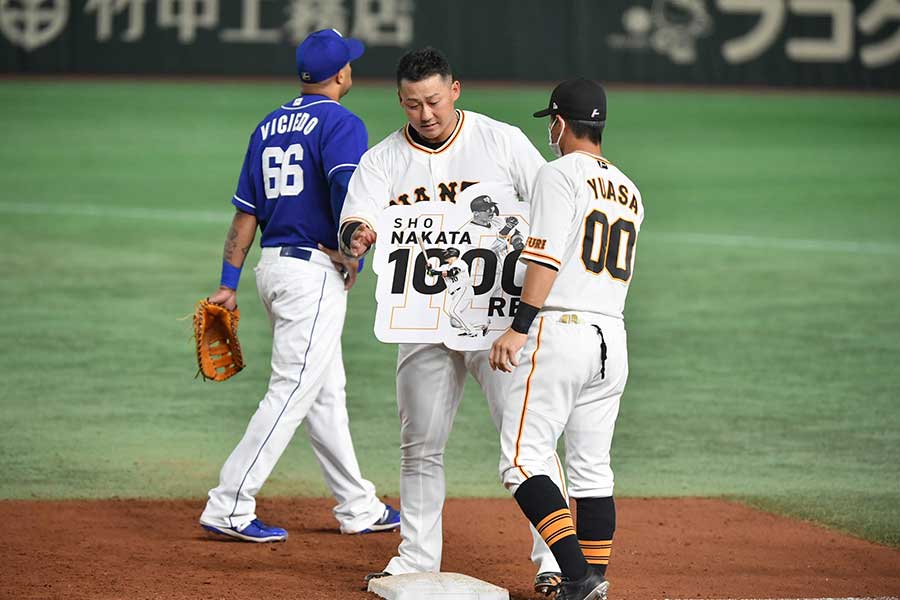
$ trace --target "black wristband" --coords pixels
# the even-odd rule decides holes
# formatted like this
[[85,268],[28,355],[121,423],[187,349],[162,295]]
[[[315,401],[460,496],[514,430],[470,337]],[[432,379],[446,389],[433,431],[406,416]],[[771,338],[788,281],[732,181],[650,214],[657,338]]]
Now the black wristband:
[[340,232],[339,239],[342,249],[346,249],[345,253],[349,253],[349,250],[353,235],[357,228],[364,223],[357,221],[346,222]]
[[527,334],[531,325],[536,317],[540,309],[524,302],[520,302],[517,308],[513,321],[511,325],[511,329],[519,333]]

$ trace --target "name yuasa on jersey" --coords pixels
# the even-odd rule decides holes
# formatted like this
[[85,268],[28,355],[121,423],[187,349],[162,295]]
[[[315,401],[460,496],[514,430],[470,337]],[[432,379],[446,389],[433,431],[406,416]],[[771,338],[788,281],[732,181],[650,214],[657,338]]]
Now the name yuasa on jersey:
[[417,143],[410,134],[408,124],[395,132],[364,154],[350,184],[341,221],[362,221],[374,229],[382,210],[392,204],[413,204],[423,201],[446,201],[455,203],[458,195],[468,187],[480,183],[488,183],[505,186],[509,193],[525,200],[529,199],[537,170],[546,162],[520,129],[474,112],[458,110],[458,122],[453,132],[440,147],[432,149]]
[[644,214],[640,191],[628,177],[604,158],[583,152],[574,152],[545,165],[538,173],[531,209],[530,235],[519,259],[533,261],[559,270],[558,276],[544,305],[547,310],[566,310],[592,312],[622,318],[627,291],[633,272],[636,242]]

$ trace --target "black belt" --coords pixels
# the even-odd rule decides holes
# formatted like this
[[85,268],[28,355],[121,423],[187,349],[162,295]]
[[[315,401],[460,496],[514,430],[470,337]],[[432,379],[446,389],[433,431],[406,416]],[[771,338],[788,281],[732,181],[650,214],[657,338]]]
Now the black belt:
[[301,260],[310,261],[312,254],[311,250],[297,247],[281,247],[279,256],[296,258]]

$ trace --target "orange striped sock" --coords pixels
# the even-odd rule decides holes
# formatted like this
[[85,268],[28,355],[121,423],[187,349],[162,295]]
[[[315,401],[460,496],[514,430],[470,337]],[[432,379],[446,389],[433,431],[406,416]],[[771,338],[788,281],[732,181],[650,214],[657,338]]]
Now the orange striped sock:
[[565,500],[556,484],[547,475],[538,475],[527,479],[516,491],[515,498],[523,512],[550,548],[564,576],[573,579],[579,579],[583,577],[588,567],[579,545],[572,515]]
[[585,559],[592,568],[605,575],[610,558],[612,542],[614,536],[616,520],[614,499],[610,497],[594,497],[576,499],[577,509],[577,534]]
[[551,547],[557,542],[568,536],[575,536],[574,522],[570,511],[567,507],[553,512],[548,515],[537,524],[536,528],[549,547]]
[[612,540],[602,540],[598,541],[586,540],[579,540],[580,547],[588,564],[594,566],[602,567],[602,571],[605,571],[606,567],[609,563],[611,552]]

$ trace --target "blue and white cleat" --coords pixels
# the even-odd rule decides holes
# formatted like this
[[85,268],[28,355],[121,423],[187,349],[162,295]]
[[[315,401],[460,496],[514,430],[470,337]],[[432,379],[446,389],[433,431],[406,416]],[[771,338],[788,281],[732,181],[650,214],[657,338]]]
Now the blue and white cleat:
[[367,528],[359,532],[359,534],[365,534],[396,529],[400,528],[400,512],[394,509],[391,505],[385,504],[385,509],[381,518]]
[[228,536],[241,541],[258,543],[277,542],[281,542],[286,540],[288,536],[288,532],[284,529],[264,524],[259,519],[255,519],[241,527],[228,528],[211,525],[201,522],[199,523],[203,529],[216,534]]

